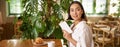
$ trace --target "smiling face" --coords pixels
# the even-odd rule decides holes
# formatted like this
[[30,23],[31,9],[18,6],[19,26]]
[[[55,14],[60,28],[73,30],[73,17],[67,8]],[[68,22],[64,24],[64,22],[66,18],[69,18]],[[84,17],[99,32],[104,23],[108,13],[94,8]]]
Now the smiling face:
[[75,3],[71,5],[70,10],[70,15],[72,19],[76,21],[77,20],[81,20],[81,17],[83,13],[83,11],[79,5]]

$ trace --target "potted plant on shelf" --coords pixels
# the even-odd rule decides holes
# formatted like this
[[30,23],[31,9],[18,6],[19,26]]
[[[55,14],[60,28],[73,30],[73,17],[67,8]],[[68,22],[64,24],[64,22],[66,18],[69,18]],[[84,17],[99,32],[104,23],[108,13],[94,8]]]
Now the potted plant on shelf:
[[58,0],[60,1],[56,0],[22,0],[22,6],[23,10],[21,14],[22,20],[23,22],[20,28],[20,29],[23,33],[22,34],[22,38],[27,39],[33,39],[39,36],[39,35],[43,37],[50,37],[52,35],[56,38],[62,38],[62,34],[61,29],[58,24],[59,24],[60,21],[63,20],[62,15],[64,13],[66,13],[68,8],[69,4],[72,0]]

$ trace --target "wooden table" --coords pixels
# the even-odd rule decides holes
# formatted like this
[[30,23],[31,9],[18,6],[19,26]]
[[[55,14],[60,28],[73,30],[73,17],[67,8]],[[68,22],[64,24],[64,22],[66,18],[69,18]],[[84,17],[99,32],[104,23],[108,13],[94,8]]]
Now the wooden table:
[[[43,45],[34,45],[31,40],[22,40],[16,39],[13,39],[9,40],[4,40],[0,41],[0,47],[48,47],[48,45],[47,44]],[[60,39],[45,39],[43,40],[47,42],[51,41],[55,41],[55,47],[62,47],[62,44]]]

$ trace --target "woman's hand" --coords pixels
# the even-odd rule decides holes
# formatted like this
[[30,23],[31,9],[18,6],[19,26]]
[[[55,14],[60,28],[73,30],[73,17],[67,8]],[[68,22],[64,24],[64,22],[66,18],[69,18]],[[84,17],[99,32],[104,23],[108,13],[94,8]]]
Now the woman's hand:
[[64,30],[62,31],[63,33],[63,37],[68,40],[68,41],[72,39],[72,38],[71,34]]
[[63,37],[74,45],[75,45],[75,47],[77,42],[72,38],[71,34],[64,30],[62,31],[63,33]]

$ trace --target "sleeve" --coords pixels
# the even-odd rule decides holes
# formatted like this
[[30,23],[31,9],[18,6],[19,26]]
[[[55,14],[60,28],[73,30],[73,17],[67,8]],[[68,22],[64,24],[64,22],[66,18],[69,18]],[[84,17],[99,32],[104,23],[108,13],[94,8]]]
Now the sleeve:
[[83,29],[78,41],[77,42],[76,47],[91,47],[91,42],[92,38],[90,34],[90,30],[86,28]]

